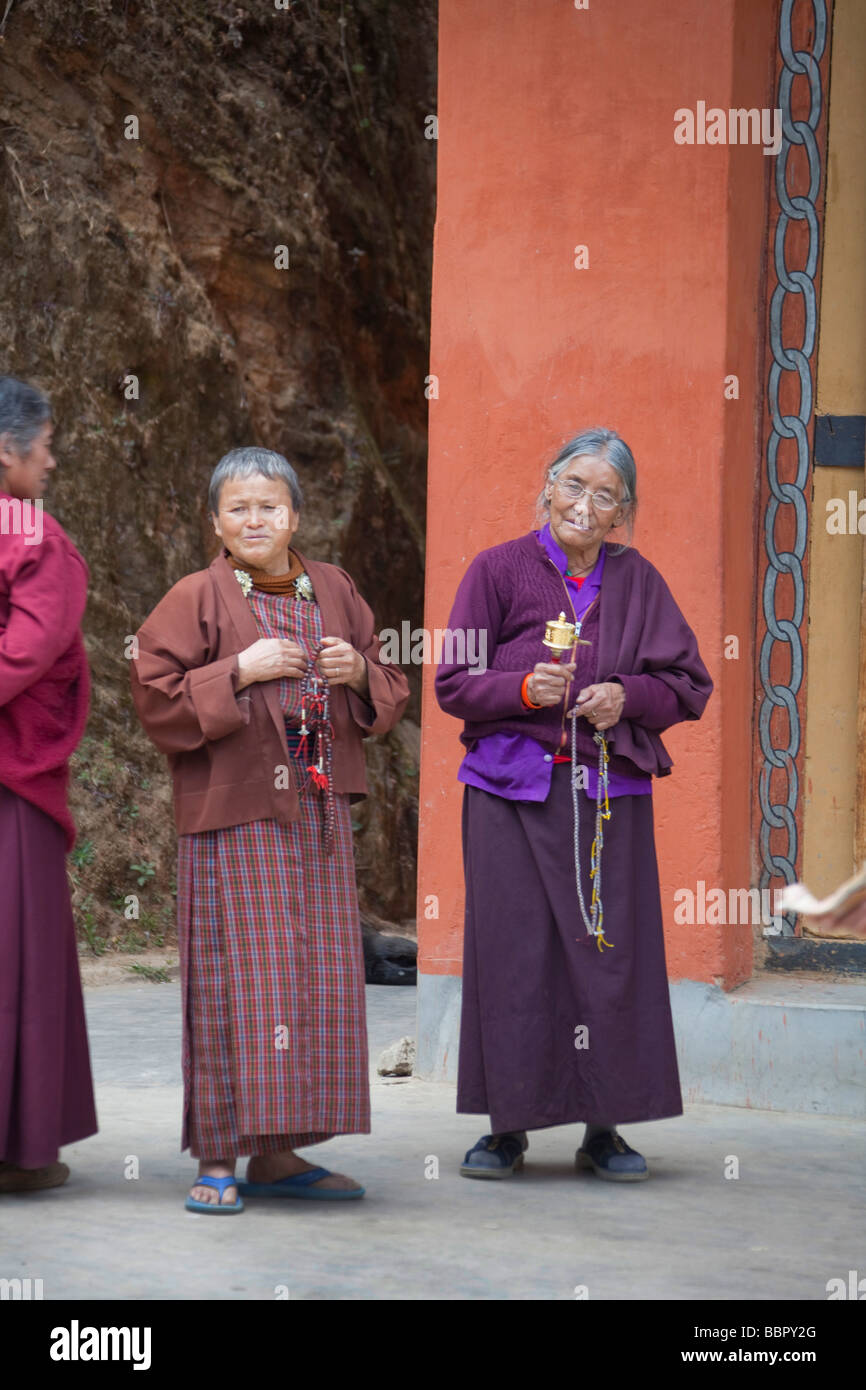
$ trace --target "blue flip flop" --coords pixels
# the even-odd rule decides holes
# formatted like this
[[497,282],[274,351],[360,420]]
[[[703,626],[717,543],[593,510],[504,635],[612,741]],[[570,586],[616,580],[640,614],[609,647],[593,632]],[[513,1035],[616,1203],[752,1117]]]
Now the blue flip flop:
[[244,1204],[239,1194],[235,1204],[222,1204],[222,1196],[228,1186],[236,1186],[239,1190],[241,1185],[235,1177],[227,1177],[219,1178],[211,1176],[200,1176],[193,1186],[209,1186],[219,1190],[220,1202],[216,1204],[203,1202],[188,1196],[185,1205],[187,1210],[212,1214],[235,1214],[244,1210]]
[[317,1189],[310,1186],[323,1178],[331,1175],[330,1171],[320,1166],[296,1175],[267,1183],[258,1183],[246,1181],[237,1182],[239,1194],[252,1197],[279,1198],[297,1198],[311,1200],[347,1200],[363,1197],[365,1190],[362,1186],[356,1189]]

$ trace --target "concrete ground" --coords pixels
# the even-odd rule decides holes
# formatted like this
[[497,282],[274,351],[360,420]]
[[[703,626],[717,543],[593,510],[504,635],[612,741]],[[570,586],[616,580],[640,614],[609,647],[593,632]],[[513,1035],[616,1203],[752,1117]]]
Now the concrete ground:
[[[179,986],[134,981],[85,990],[101,1132],[62,1151],[73,1172],[66,1187],[41,1193],[0,1197],[0,1277],[42,1278],[45,1299],[349,1299],[574,1300],[661,1299],[825,1300],[827,1280],[866,1270],[866,1219],[864,1215],[864,1126],[855,1120],[699,1105],[673,1120],[623,1127],[625,1138],[648,1158],[650,1181],[622,1186],[572,1169],[582,1126],[533,1132],[525,1172],[502,1182],[469,1181],[456,1171],[463,1154],[488,1127],[486,1118],[455,1114],[455,1090],[447,1084],[377,1077],[374,1065],[383,1046],[415,1030],[415,989],[368,986],[373,1134],[341,1138],[305,1151],[305,1156],[352,1175],[368,1189],[361,1201],[338,1204],[248,1201],[244,1213],[223,1219],[185,1212],[183,1203],[194,1172],[194,1161],[178,1152],[181,1102]],[[139,1179],[125,1178],[130,1156],[138,1157]]]

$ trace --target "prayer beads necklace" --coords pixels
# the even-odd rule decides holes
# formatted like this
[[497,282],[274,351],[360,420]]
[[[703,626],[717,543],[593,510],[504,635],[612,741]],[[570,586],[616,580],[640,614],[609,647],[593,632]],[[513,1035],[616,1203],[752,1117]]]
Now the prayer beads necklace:
[[[577,711],[573,707],[568,716],[572,720],[571,761],[571,784],[574,813],[574,853],[577,893],[582,916],[588,933],[596,938],[596,943],[601,953],[605,946],[612,948],[613,944],[605,939],[603,931],[604,916],[601,893],[601,870],[603,839],[602,821],[611,819],[608,793],[608,755],[607,742],[602,732],[594,732],[594,740],[599,747],[598,762],[598,780],[596,798],[595,836],[591,850],[590,877],[592,892],[590,908],[591,916],[587,914],[582,886],[579,851],[579,796],[577,752]],[[605,806],[602,811],[602,792]]]
[[[323,795],[323,847],[326,854],[333,854],[336,812],[333,779],[333,729],[330,719],[329,684],[315,670],[313,663],[309,662],[302,678],[300,742],[295,757],[311,758],[306,770],[310,779]],[[308,755],[307,741],[311,734],[314,741]],[[307,713],[313,729],[307,727]]]

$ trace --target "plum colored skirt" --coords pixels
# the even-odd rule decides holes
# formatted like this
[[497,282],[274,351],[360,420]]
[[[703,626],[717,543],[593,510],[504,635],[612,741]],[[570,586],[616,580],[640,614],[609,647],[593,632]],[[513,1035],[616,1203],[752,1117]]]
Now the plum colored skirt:
[[17,1166],[36,1169],[57,1161],[59,1148],[96,1133],[97,1127],[88,1044],[74,928],[65,863],[66,848],[63,828],[37,807],[0,784],[0,961],[0,1159]]
[[[579,1122],[629,1123],[680,1115],[682,1106],[665,959],[651,797],[643,795],[611,798],[612,818],[603,824],[602,887],[605,937],[614,947],[600,952],[581,917],[575,882],[570,765],[556,764],[546,802],[509,801],[471,786],[465,787],[462,820],[466,903],[457,1112],[490,1114],[492,1133],[525,1130]],[[580,856],[584,901],[590,909],[589,860],[595,817],[594,802],[580,789]]]

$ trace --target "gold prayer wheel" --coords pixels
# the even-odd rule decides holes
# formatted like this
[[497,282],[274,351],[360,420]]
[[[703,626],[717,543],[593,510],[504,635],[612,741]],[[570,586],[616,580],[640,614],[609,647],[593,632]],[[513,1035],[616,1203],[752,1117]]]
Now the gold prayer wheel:
[[558,619],[545,623],[545,635],[542,643],[547,646],[556,654],[560,656],[571,649],[575,645],[576,635],[576,625],[572,622],[566,621],[565,612],[561,610]]

